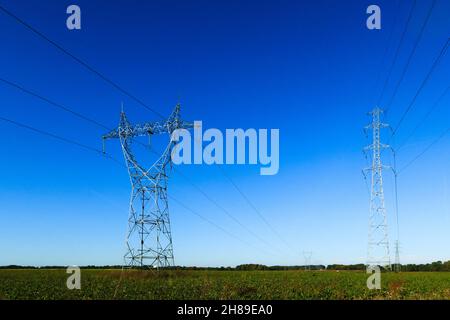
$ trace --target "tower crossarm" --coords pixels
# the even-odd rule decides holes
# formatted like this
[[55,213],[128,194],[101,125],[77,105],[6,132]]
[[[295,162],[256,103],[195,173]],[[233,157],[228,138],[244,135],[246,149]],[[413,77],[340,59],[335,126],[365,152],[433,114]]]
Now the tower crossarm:
[[108,139],[129,138],[154,135],[168,133],[170,136],[174,130],[181,129],[186,129],[193,128],[194,124],[191,122],[184,121],[180,119],[180,115],[179,111],[181,106],[177,105],[172,113],[166,121],[160,122],[162,121],[146,122],[141,124],[131,125],[126,118],[126,117],[123,111],[121,115],[121,120],[118,128],[112,130],[108,133],[102,136],[104,140]]
[[[370,166],[372,167],[366,167],[362,169],[363,174],[365,175],[366,173],[371,171],[374,170],[374,167]],[[394,168],[392,166],[386,165],[381,164],[380,168],[382,168],[384,170],[394,170]]]
[[363,148],[365,149],[362,150],[367,151],[375,149],[373,148],[387,149],[391,149],[391,146],[386,144],[378,143],[380,144],[371,144]]
[[120,138],[121,136],[125,138],[130,138],[142,136],[154,135],[167,133],[170,134],[177,129],[186,129],[193,128],[193,123],[188,122],[184,121],[180,121],[176,123],[172,123],[164,122],[166,123],[156,122],[147,122],[142,124],[138,124],[133,126],[128,126],[124,128],[120,127],[111,131],[103,136],[103,139],[109,139]]
[[389,124],[379,122],[376,122],[369,124],[364,127],[365,130],[369,130],[377,127],[381,129],[382,128],[388,128],[390,127]]

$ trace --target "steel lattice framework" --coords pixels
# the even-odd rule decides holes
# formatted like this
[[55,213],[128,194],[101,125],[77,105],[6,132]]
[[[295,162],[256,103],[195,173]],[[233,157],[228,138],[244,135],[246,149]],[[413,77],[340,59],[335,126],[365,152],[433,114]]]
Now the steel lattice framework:
[[303,251],[304,263],[304,269],[306,270],[310,270],[311,268],[311,261],[313,252],[311,251]]
[[[126,239],[126,253],[124,257],[125,265],[129,267],[168,267],[174,265],[174,258],[169,213],[167,188],[168,182],[168,174],[170,170],[171,154],[175,142],[170,139],[174,130],[192,128],[193,124],[180,119],[180,105],[177,104],[174,111],[166,121],[158,122],[150,122],[135,125],[131,125],[122,109],[119,126],[102,137],[104,141],[108,139],[119,139],[129,173],[132,188],[129,208],[128,229]],[[169,134],[169,143],[162,154],[150,168],[146,169],[138,163],[132,151],[132,145],[136,137],[157,135],[158,134]]]
[[395,259],[394,270],[395,272],[399,272],[401,271],[400,256],[400,250],[399,246],[400,246],[398,239],[395,243]]
[[384,168],[392,169],[382,164],[381,154],[381,150],[390,148],[390,146],[380,142],[381,129],[389,127],[387,124],[381,122],[381,116],[384,111],[377,107],[369,113],[372,117],[372,123],[364,128],[372,131],[372,143],[363,150],[372,152],[372,166],[364,170],[371,173],[370,211],[369,220],[368,250],[367,261],[367,265],[378,265],[387,268],[391,267],[389,246],[388,227],[385,204],[382,173]]

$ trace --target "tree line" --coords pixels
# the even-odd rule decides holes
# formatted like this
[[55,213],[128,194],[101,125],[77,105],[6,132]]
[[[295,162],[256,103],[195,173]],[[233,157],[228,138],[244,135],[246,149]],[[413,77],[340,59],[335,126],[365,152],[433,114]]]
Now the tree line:
[[[176,266],[162,269],[177,270],[195,270],[240,271],[269,271],[306,270],[313,270],[318,271],[323,270],[362,271],[366,269],[366,264],[356,264],[346,265],[342,264],[320,265],[312,265],[306,266],[302,265],[290,266],[268,266],[260,264],[243,264],[235,267],[203,267],[181,266]],[[420,271],[429,272],[450,272],[450,261],[442,262],[441,260],[426,264],[410,264],[400,265],[401,271],[412,272]],[[9,266],[0,266],[0,269],[66,269],[68,266],[43,266],[39,267],[33,266],[7,265]],[[111,265],[101,266],[90,265],[86,266],[79,266],[83,269],[120,269],[123,267],[119,265]],[[392,269],[394,269],[394,265],[392,265]]]

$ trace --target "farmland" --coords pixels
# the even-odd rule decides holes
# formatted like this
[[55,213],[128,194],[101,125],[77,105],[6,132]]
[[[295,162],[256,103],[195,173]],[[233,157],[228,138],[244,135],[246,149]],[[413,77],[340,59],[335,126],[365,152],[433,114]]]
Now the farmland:
[[68,290],[66,286],[68,275],[64,269],[25,269],[19,270],[5,269],[0,271],[0,299],[171,299],[308,299],[450,299],[450,272],[424,272],[382,273],[382,290],[368,290],[366,286],[367,275],[363,272],[355,271],[206,271],[193,270],[154,271],[87,269],[81,270],[81,290]]

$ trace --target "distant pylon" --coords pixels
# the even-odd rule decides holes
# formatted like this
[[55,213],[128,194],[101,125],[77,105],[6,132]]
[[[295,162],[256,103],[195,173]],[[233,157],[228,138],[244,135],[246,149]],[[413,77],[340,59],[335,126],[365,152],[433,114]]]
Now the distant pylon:
[[395,272],[399,272],[401,271],[400,256],[399,242],[397,239],[396,243],[395,260],[394,270]]
[[311,265],[312,251],[303,251],[304,263],[304,269],[307,271],[311,269]]
[[395,181],[394,179],[395,196],[395,200],[396,222],[397,232],[396,236],[397,236],[395,244],[395,262],[394,271],[397,272],[401,272],[400,251],[400,240],[399,242],[400,236],[399,216],[398,199],[398,185],[397,181],[398,175],[396,169],[396,157],[394,152],[394,175]]
[[389,126],[381,122],[381,116],[383,112],[378,106],[369,113],[372,117],[372,123],[365,127],[366,130],[370,129],[372,132],[372,144],[366,147],[364,151],[372,151],[372,162],[371,167],[365,169],[364,172],[369,171],[371,174],[371,183],[370,206],[369,223],[368,242],[367,265],[377,265],[391,269],[388,229],[383,184],[383,179],[382,175],[383,169],[391,168],[382,164],[381,151],[391,147],[380,142],[381,129]]
[[129,209],[128,228],[126,240],[127,250],[124,258],[126,267],[168,267],[174,265],[174,259],[169,214],[167,187],[169,166],[171,162],[171,154],[174,143],[169,137],[169,143],[162,154],[150,168],[145,168],[138,163],[131,148],[134,138],[141,136],[149,136],[168,133],[170,138],[174,130],[192,128],[193,124],[180,120],[180,108],[178,104],[169,118],[162,122],[151,122],[135,125],[131,125],[122,109],[119,126],[114,130],[103,136],[103,140],[116,138],[120,140],[121,145],[129,173],[132,189]]

